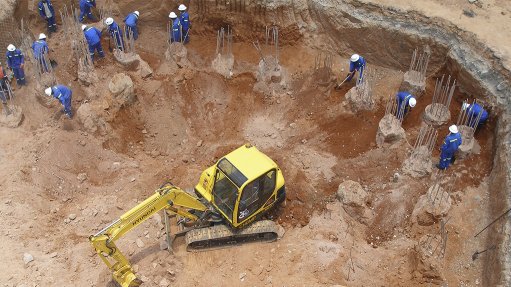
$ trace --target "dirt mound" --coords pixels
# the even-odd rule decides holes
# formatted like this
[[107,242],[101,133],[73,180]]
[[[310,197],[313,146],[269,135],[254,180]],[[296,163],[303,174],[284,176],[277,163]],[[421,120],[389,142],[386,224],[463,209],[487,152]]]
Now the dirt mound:
[[215,58],[212,63],[212,68],[218,73],[223,76],[227,78],[231,78],[233,75],[234,61],[234,57],[231,53],[231,55],[223,55],[219,53]]
[[254,87],[254,91],[267,95],[272,95],[276,93],[281,93],[287,89],[288,81],[288,75],[286,69],[281,66],[278,62],[276,58],[272,56],[267,56],[259,61],[257,76],[257,83]]
[[420,146],[413,150],[409,158],[404,161],[402,169],[404,174],[407,174],[413,177],[423,177],[431,174],[433,169],[433,165],[432,161],[431,154],[427,146]]
[[124,73],[119,73],[114,75],[110,81],[108,86],[109,90],[113,97],[115,103],[121,107],[126,106],[131,104],[135,101],[136,97],[134,90],[134,84],[130,77]]
[[411,252],[412,262],[413,276],[418,279],[420,283],[431,283],[437,285],[442,285],[445,279],[442,271],[444,267],[441,258],[434,253],[440,250],[435,250],[436,245],[440,239],[440,236],[429,237],[432,235],[425,235],[420,239]]
[[101,135],[104,136],[110,133],[111,129],[110,125],[106,122],[104,118],[101,117],[96,109],[92,104],[88,103],[83,103],[78,109],[76,113],[78,121],[82,124],[85,130],[89,133],[94,134],[97,132]]
[[447,124],[451,117],[450,111],[443,105],[438,103],[434,103],[427,106],[424,111],[423,118],[425,122],[427,125],[431,125],[435,127],[438,127]]
[[406,135],[404,130],[401,126],[401,124],[393,115],[389,114],[383,117],[380,121],[378,125],[378,130],[376,136],[376,142],[379,147],[382,147],[385,143],[392,144],[400,141],[404,139]]
[[404,75],[402,84],[401,85],[399,89],[399,91],[406,91],[413,95],[416,99],[420,99],[424,94],[426,86],[426,81],[421,82],[417,82],[416,78],[420,78],[418,76],[413,74],[417,74],[420,72],[414,71],[407,71]]
[[18,106],[14,105],[8,106],[4,105],[0,117],[0,125],[5,126],[11,128],[16,128],[22,123],[23,119],[23,115],[22,108]]
[[[352,87],[348,92],[345,97],[353,111],[356,112],[364,110],[373,110],[375,106],[375,103],[373,99],[372,101],[372,97],[364,96],[363,96],[358,92],[358,88],[356,87]],[[369,93],[371,92],[370,90]]]
[[183,44],[178,42],[175,42],[170,45],[169,46],[165,53],[165,56],[166,60],[173,64],[177,65],[177,67],[181,68],[190,66],[191,64],[187,57],[188,57],[188,52],[186,48]]
[[366,203],[368,199],[369,195],[362,187],[359,183],[351,180],[348,180],[341,183],[338,188],[337,193],[337,197],[343,204],[345,211],[358,221],[363,223],[368,224],[372,216],[371,211],[367,208]]
[[84,64],[82,60],[78,62],[78,78],[83,85],[88,86],[95,83],[98,83],[99,79],[94,69]]
[[421,196],[418,201],[414,208],[412,215],[412,220],[420,225],[428,226],[438,222],[441,218],[446,216],[448,213],[452,203],[451,198],[447,192],[446,194],[444,189],[438,185],[434,185],[428,189],[427,194]]

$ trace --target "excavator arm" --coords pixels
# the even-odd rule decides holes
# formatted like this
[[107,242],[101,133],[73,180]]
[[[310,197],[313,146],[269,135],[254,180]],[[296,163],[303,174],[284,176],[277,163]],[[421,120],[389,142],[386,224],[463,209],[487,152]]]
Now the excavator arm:
[[94,235],[90,235],[89,239],[98,254],[103,261],[113,273],[113,278],[123,287],[134,287],[139,286],[143,282],[137,278],[128,260],[115,245],[115,241],[136,227],[156,213],[164,209],[168,211],[196,222],[199,218],[187,210],[207,211],[208,207],[202,203],[195,197],[189,194],[177,187],[171,184],[166,184],[156,190],[155,194],[145,200],[124,214],[118,219]]

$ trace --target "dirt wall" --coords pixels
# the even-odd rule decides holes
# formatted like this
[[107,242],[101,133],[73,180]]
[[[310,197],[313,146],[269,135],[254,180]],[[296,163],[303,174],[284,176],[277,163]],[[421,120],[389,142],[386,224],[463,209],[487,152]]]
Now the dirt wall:
[[[509,163],[510,154],[509,135],[511,132],[511,119],[509,115],[504,115],[499,118],[495,135],[496,143],[496,149],[494,152],[494,161],[492,173],[490,179],[490,218],[496,218],[511,206],[510,197],[509,193],[511,189],[511,181]],[[488,237],[486,247],[496,246],[495,251],[489,253],[484,259],[485,261],[483,273],[483,286],[498,286],[496,285],[508,286],[511,281],[511,248],[511,226],[509,223],[509,215],[498,221],[485,231]]]
[[1,0],[0,3],[0,56],[0,62],[5,62],[5,57],[4,57],[7,45],[13,42],[13,33],[17,28],[17,24],[15,20],[15,12],[21,7],[20,3],[27,1],[11,0]]

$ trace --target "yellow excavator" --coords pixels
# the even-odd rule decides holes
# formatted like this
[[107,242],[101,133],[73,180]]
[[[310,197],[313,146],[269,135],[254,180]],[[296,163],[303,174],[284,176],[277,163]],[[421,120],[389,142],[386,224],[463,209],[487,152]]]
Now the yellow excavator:
[[[123,287],[134,287],[142,285],[142,281],[137,278],[128,260],[115,245],[115,241],[161,210],[164,211],[168,247],[170,252],[175,237],[184,235],[188,251],[221,247],[255,241],[269,242],[277,239],[280,231],[279,225],[270,220],[261,220],[261,216],[273,207],[285,200],[285,183],[281,170],[274,161],[253,146],[245,144],[220,159],[212,166],[203,171],[193,192],[187,192],[169,183],[165,183],[151,196],[124,214],[118,219],[88,238],[99,256],[113,273],[113,279]],[[180,231],[172,233],[171,216],[177,219],[174,228]]]

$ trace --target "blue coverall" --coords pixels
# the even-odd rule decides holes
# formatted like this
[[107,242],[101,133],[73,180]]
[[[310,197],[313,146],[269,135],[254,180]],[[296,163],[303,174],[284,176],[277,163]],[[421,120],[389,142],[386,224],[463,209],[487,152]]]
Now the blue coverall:
[[[40,16],[44,18],[47,22],[49,32],[55,32],[57,31],[57,27],[55,17],[55,11],[52,4],[49,0],[40,0],[38,4],[38,8]],[[43,4],[47,4],[47,7],[49,11],[48,15],[47,12]]]
[[8,51],[6,54],[8,67],[12,69],[12,70],[19,86],[25,85],[25,76],[24,71],[22,65],[24,65],[24,56],[20,50],[16,49],[15,51]]
[[441,148],[440,160],[439,165],[438,165],[440,169],[447,169],[449,166],[455,153],[458,149],[458,148],[462,143],[462,138],[460,133],[450,133],[445,139],[443,144]]
[[91,58],[94,62],[94,57],[95,51],[97,51],[100,57],[104,57],[104,53],[101,44],[101,33],[97,28],[93,27],[89,27],[84,30],[84,34],[88,44],[91,57]]
[[363,78],[363,73],[366,63],[365,59],[361,56],[360,56],[358,60],[355,62],[351,62],[350,60],[350,73],[348,77],[347,81],[350,81],[356,73],[356,72],[354,74],[354,70],[359,72],[358,81],[361,82],[362,82]]
[[60,101],[64,108],[64,111],[67,116],[71,118],[72,116],[71,102],[72,100],[72,93],[71,89],[66,86],[62,85],[57,85],[52,87],[52,96]]
[[46,63],[46,58],[43,56],[49,52],[49,49],[47,44],[45,40],[36,40],[32,45],[33,53],[36,60],[39,61],[42,72],[48,72],[48,63]]
[[404,117],[410,110],[409,101],[412,97],[413,99],[413,95],[407,92],[399,92],[396,94],[396,98],[398,107],[398,114],[403,107],[404,104],[404,110],[402,116]]
[[189,41],[189,29],[191,25],[190,21],[189,20],[189,15],[187,11],[185,11],[181,13],[179,19],[180,17],[180,22],[182,26],[182,32],[184,43],[188,43]]
[[469,122],[468,123],[470,127],[474,128],[475,126],[478,115],[482,112],[478,125],[478,127],[485,123],[487,120],[489,116],[488,112],[480,105],[476,103],[472,104],[468,108],[467,114]]
[[173,21],[170,33],[171,33],[170,37],[171,39],[171,43],[176,42],[181,42],[182,36],[181,34],[182,30],[181,22],[180,22],[179,18],[177,18],[173,20]]
[[111,37],[115,41],[117,49],[124,51],[124,44],[122,30],[116,22],[115,21],[108,27],[108,31]]
[[87,18],[94,21],[97,20],[92,13],[92,7],[96,7],[96,3],[95,0],[80,0],[79,4],[80,10],[79,21],[82,23],[86,15],[87,17]]
[[136,40],[138,39],[138,27],[137,29],[138,16],[134,13],[129,13],[124,20],[124,22],[126,25],[126,35],[129,40],[129,34],[132,33],[133,35],[133,39]]

